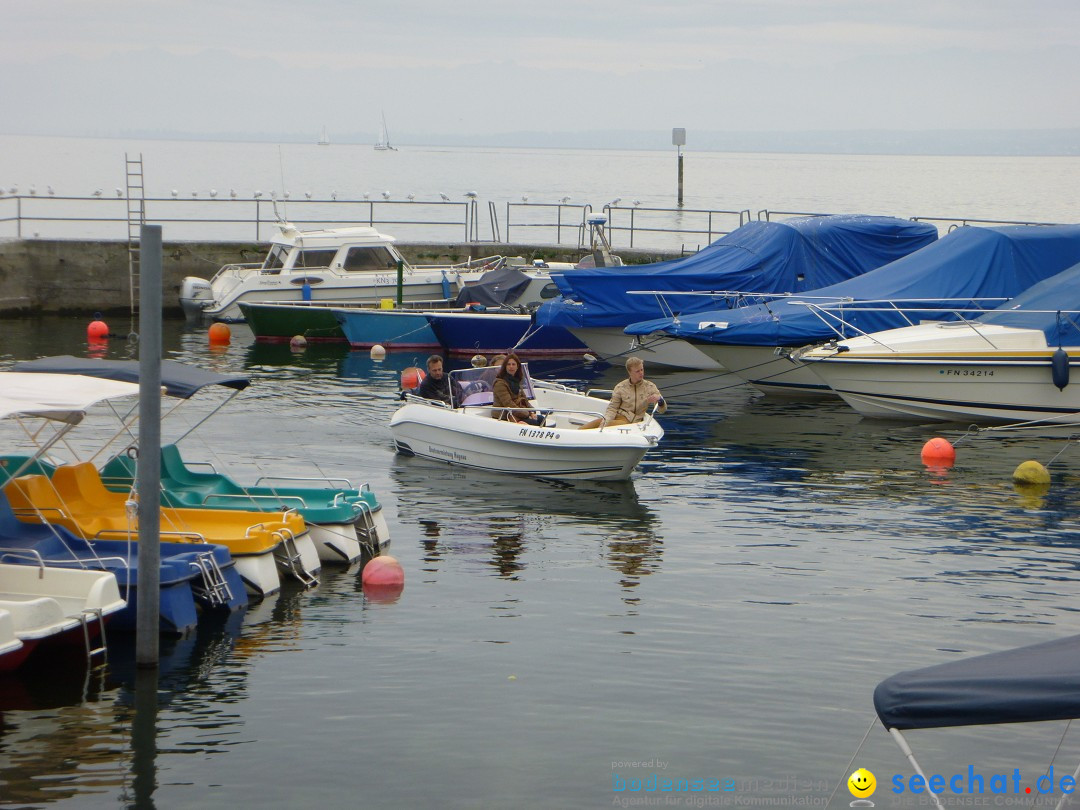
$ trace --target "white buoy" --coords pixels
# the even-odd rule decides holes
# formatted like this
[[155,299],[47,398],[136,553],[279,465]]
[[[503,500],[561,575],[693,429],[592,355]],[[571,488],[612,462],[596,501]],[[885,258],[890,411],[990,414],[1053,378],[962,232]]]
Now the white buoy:
[[370,357],[373,359],[383,359],[386,355],[386,349],[382,345],[376,344],[370,348]]

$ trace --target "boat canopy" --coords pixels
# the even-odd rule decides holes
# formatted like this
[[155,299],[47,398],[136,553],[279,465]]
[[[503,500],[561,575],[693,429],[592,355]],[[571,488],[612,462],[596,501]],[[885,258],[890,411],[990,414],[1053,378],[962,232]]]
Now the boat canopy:
[[696,291],[735,291],[755,293],[803,292],[833,284],[875,269],[935,242],[938,230],[932,225],[890,217],[859,215],[835,215],[796,218],[777,222],[751,221],[687,258],[651,264],[560,271],[550,274],[563,296],[543,305],[538,311],[537,324],[570,327],[617,327],[675,312],[687,313],[718,308],[717,298],[706,296],[667,296],[666,312],[652,295],[631,295],[629,291],[663,291],[669,293]]
[[922,669],[901,672],[881,682],[874,691],[874,705],[879,718],[887,729],[912,729],[1060,720],[1080,717],[1080,634],[1057,640],[964,659]]
[[[1009,299],[1080,261],[1080,225],[1039,226],[961,227],[916,253],[861,276],[819,289],[804,298],[795,297],[725,310],[716,309],[681,318],[664,318],[632,324],[624,330],[629,334],[648,334],[658,332],[714,343],[761,346],[801,346],[838,337],[838,332],[847,337],[910,325],[922,319],[956,320],[958,316],[933,310],[950,308],[998,307],[1002,299]],[[806,303],[829,305],[834,318],[811,310]],[[886,301],[896,302],[907,311],[889,310]],[[876,302],[871,304],[837,306],[848,301]],[[914,301],[928,309],[920,313]]]
[[[140,363],[134,360],[114,360],[83,358],[65,355],[20,362],[13,366],[13,371],[31,373],[47,373],[55,375],[81,375],[109,380],[116,380],[132,383],[139,383]],[[161,360],[161,385],[169,396],[187,399],[203,388],[212,385],[219,385],[239,391],[248,387],[251,378],[243,375],[224,375],[171,360]]]
[[975,319],[981,323],[990,323],[1009,327],[1041,330],[1050,345],[1080,345],[1080,263],[1035,285],[994,311]]
[[73,424],[80,422],[88,409],[99,402],[109,399],[139,395],[139,386],[131,383],[96,378],[80,375],[25,373],[9,371],[0,373],[0,418],[21,415],[47,418]]
[[462,307],[471,304],[481,304],[485,306],[499,306],[515,303],[532,281],[531,279],[519,269],[508,265],[483,274],[475,283],[466,285],[457,295],[457,304]]

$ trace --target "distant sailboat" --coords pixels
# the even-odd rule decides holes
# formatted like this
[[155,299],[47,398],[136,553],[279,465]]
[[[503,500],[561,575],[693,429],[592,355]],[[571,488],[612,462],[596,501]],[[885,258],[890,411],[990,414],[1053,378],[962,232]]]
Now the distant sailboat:
[[330,145],[330,139],[328,129],[324,126],[321,134],[318,141],[318,145]]
[[373,148],[378,151],[398,151],[390,143],[385,118],[384,112],[382,115],[382,126],[378,139]]

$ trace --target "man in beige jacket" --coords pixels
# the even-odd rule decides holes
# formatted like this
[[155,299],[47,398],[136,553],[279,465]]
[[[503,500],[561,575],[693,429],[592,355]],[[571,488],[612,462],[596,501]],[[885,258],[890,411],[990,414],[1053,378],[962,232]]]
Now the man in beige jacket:
[[579,429],[590,429],[606,426],[626,425],[643,420],[646,412],[653,404],[659,403],[659,413],[665,413],[667,404],[656,385],[645,379],[644,363],[640,358],[632,356],[626,360],[628,379],[619,382],[615,387],[604,417],[583,424]]

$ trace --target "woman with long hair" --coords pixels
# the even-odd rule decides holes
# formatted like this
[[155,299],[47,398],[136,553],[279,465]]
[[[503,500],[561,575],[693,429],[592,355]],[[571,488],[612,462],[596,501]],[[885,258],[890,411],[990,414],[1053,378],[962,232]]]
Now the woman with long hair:
[[503,419],[513,422],[535,425],[541,424],[538,418],[530,409],[531,405],[524,389],[524,372],[517,354],[510,353],[504,359],[492,386],[494,407],[504,409],[495,413],[496,418]]

